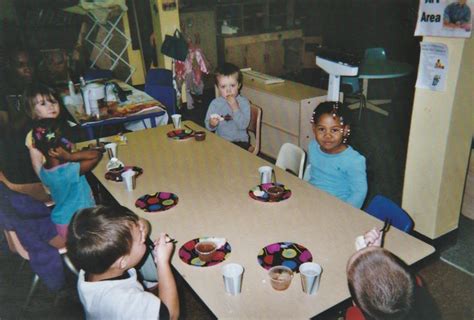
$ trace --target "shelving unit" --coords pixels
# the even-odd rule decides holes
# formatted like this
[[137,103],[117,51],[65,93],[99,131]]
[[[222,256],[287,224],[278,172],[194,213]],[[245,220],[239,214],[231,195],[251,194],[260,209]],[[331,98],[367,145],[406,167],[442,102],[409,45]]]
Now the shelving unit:
[[248,35],[258,33],[285,30],[294,28],[294,0],[239,0],[218,0],[216,6],[216,21],[218,34],[221,34],[221,27],[224,21],[227,21],[228,25],[239,28],[237,35]]

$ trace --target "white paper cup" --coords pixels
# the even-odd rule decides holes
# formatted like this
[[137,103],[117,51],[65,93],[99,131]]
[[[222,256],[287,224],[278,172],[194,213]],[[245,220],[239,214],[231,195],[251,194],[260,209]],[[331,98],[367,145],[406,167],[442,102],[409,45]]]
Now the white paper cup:
[[112,142],[105,145],[105,148],[107,152],[109,159],[116,158],[117,156],[117,143]]
[[322,270],[321,266],[319,264],[311,262],[307,262],[300,265],[299,269],[300,273],[303,292],[304,292],[310,295],[314,295],[318,291]]
[[177,129],[181,128],[181,115],[179,114],[175,114],[171,116],[173,124],[175,129]]
[[262,166],[258,168],[258,171],[260,175],[260,184],[269,183],[272,181],[272,174],[273,168],[269,166]]
[[129,192],[130,191],[134,190],[135,186],[135,182],[136,178],[135,176],[136,172],[132,170],[127,170],[121,174],[121,176],[126,186],[126,188]]
[[232,295],[238,295],[241,291],[241,287],[244,268],[240,265],[235,263],[230,263],[223,266],[221,270],[223,276],[225,289],[226,292]]

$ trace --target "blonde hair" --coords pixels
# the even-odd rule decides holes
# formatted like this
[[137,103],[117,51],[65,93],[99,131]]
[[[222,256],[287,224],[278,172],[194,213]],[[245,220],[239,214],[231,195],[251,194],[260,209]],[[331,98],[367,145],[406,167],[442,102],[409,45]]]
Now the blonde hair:
[[355,258],[350,260],[347,271],[348,285],[353,299],[356,304],[362,311],[367,319],[408,319],[414,307],[415,293],[415,279],[408,267],[403,261],[389,251],[382,248],[374,247],[369,248],[357,253]]

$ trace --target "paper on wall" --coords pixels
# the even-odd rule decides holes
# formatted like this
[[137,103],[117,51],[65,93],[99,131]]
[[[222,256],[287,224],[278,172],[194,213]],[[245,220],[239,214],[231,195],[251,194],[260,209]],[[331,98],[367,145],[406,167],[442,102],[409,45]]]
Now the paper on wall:
[[429,89],[433,91],[445,91],[446,77],[448,69],[448,48],[446,44],[439,43],[421,42],[419,67],[418,68],[418,76],[416,84],[417,88]]
[[453,37],[468,38],[471,36],[472,22],[472,16],[474,8],[473,4],[474,0],[420,0],[415,36],[430,36]]

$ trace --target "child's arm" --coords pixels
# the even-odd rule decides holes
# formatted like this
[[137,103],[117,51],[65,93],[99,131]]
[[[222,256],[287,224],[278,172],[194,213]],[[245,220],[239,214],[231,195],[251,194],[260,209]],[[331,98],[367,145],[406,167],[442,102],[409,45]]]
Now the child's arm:
[[353,160],[353,166],[348,174],[348,183],[351,191],[351,195],[348,198],[346,202],[352,205],[357,208],[361,208],[366,197],[368,188],[367,183],[366,166],[364,157],[361,156]]
[[29,152],[32,165],[33,168],[36,174],[39,176],[39,173],[44,161],[44,157],[42,153],[37,149],[33,147],[31,147],[30,149],[29,147]]
[[208,110],[206,114],[205,121],[205,127],[210,131],[215,131],[215,130],[219,123],[219,119],[215,118],[211,118],[211,115],[215,113],[217,113],[216,100],[214,99],[209,106]]
[[178,319],[180,310],[179,306],[179,302],[176,284],[170,265],[170,258],[173,251],[173,243],[166,243],[166,234],[161,233],[159,239],[155,243],[155,250],[154,254],[155,258],[155,263],[157,264],[158,280],[159,278],[158,287],[159,293],[158,295],[160,299],[168,308],[171,320]]
[[[232,116],[238,128],[243,130],[247,129],[248,126],[250,121],[250,105],[249,101],[245,98],[242,97],[242,98],[238,104],[237,101],[234,97],[235,103],[237,103],[237,108],[234,109],[231,105],[231,107],[233,111],[233,115]],[[228,103],[230,104],[229,100]]]
[[72,162],[80,162],[80,173],[81,175],[90,171],[91,171],[100,160],[102,156],[101,152],[97,150],[84,150],[71,153],[60,147],[53,150],[52,148],[49,152],[49,155],[65,161]]

